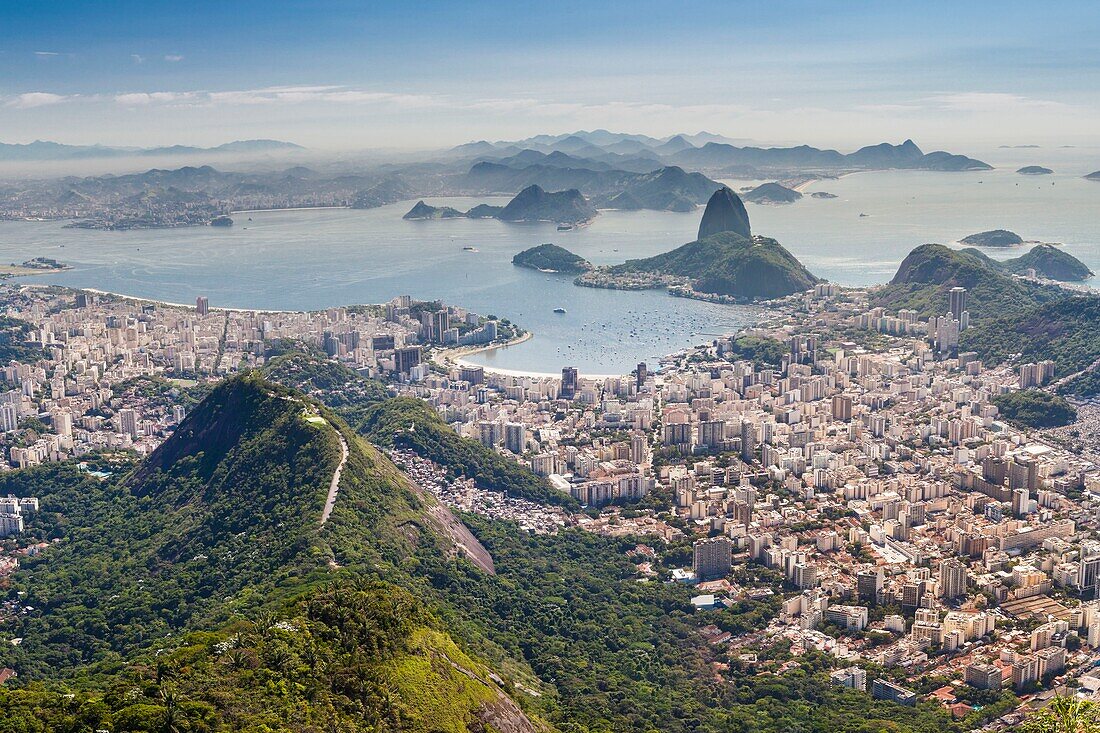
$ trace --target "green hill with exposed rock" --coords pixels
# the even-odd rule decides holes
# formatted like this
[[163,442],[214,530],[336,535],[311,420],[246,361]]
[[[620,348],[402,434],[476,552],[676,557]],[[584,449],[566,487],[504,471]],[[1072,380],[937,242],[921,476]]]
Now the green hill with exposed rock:
[[456,218],[465,218],[466,214],[448,206],[437,207],[426,204],[423,200],[419,200],[410,211],[405,214],[402,218],[406,220],[426,220]]
[[519,192],[501,211],[497,217],[504,221],[519,222],[545,221],[572,224],[582,223],[596,216],[596,210],[577,189],[554,192],[548,192],[536,185],[531,185]]

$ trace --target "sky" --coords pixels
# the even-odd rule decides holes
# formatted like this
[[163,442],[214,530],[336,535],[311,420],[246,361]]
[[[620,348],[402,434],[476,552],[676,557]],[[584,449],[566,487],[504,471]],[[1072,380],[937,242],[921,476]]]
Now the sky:
[[703,130],[766,144],[809,144],[846,150],[877,141],[913,138],[926,149],[1100,143],[1100,2],[881,2],[687,1],[419,2],[222,0],[88,2],[0,0],[0,143],[48,139],[66,143],[147,146],[173,144],[214,145],[235,139],[276,138],[319,150],[434,149],[474,140],[513,140],[536,134],[600,128],[660,136]]

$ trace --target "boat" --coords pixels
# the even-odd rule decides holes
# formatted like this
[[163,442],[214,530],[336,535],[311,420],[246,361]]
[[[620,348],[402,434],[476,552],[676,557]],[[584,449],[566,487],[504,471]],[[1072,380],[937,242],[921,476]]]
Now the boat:
[[556,307],[558,308],[554,308],[553,312],[557,314],[564,314],[566,313],[566,309],[561,307]]
[[464,246],[462,249],[465,251],[472,252],[476,252],[478,251],[475,247],[471,246]]
[[574,224],[564,223],[559,223],[557,226],[557,231],[569,231],[574,228]]

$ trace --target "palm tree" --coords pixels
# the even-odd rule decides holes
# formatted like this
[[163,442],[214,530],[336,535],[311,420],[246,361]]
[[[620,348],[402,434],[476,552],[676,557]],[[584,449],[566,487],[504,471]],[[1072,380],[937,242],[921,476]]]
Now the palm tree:
[[174,693],[166,689],[162,688],[161,693],[162,702],[165,709],[164,719],[161,728],[161,733],[180,733],[180,709]]
[[1096,704],[1090,701],[1080,699],[1070,695],[1056,696],[1050,704],[1026,720],[1021,729],[1026,733],[1100,733],[1100,715]]

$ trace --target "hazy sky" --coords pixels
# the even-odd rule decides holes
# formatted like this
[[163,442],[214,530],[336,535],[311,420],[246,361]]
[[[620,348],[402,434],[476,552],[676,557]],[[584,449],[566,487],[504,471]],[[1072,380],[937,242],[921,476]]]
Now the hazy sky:
[[217,144],[231,139],[269,137],[327,149],[447,146],[473,139],[505,139],[599,127],[658,135],[704,130],[771,143],[798,142],[842,148],[911,136],[926,148],[1100,142],[1100,2],[971,2],[660,2],[377,2],[206,0],[93,2],[0,0],[0,142],[28,142],[35,139],[120,145]]

